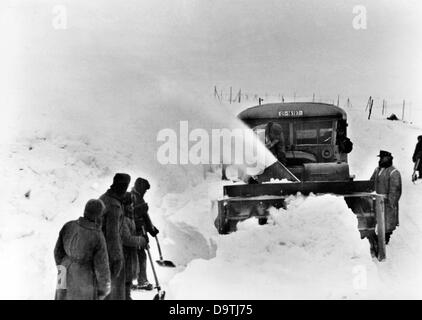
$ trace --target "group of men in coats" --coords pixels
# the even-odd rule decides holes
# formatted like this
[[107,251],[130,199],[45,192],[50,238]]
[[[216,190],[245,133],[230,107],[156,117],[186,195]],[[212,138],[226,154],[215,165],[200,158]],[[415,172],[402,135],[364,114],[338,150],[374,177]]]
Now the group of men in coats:
[[148,205],[143,198],[150,186],[149,182],[142,178],[137,178],[131,191],[127,192],[131,178],[127,173],[117,173],[113,179],[113,183],[107,191],[97,199],[91,199],[86,204],[83,216],[76,220],[66,223],[61,230],[54,251],[54,255],[59,274],[56,295],[56,299],[76,300],[90,299],[131,300],[130,293],[133,288],[132,281],[137,279],[136,289],[152,290],[153,286],[148,282],[146,274],[146,257],[145,250],[148,245],[148,233],[154,237],[158,234],[158,230],[152,223],[148,213]]

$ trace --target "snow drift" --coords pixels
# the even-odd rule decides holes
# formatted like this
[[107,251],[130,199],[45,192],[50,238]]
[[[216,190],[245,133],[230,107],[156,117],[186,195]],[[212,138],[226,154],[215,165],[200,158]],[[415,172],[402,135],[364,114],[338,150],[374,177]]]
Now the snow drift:
[[[363,298],[377,278],[375,268],[370,257],[368,244],[360,239],[355,215],[349,210],[342,198],[327,195],[318,197],[312,196],[305,198],[301,196],[288,198],[288,209],[272,210],[269,225],[259,226],[257,220],[253,218],[239,224],[239,230],[235,233],[214,238],[217,246],[216,257],[210,260],[196,260],[189,264],[185,271],[175,276],[169,283],[170,297],[177,299],[322,299]],[[359,286],[357,278],[357,270],[364,270],[366,283],[364,288]],[[322,207],[326,210],[316,209]]]

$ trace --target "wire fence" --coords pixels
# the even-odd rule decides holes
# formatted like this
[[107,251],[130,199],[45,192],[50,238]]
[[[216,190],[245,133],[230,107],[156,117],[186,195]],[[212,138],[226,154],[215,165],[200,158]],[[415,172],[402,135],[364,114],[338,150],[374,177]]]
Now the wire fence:
[[262,92],[258,93],[250,92],[239,89],[234,90],[233,87],[225,88],[219,88],[215,85],[213,91],[213,96],[218,102],[226,104],[242,104],[250,102],[252,104],[272,103],[277,102],[281,103],[296,102],[315,102],[332,104],[346,109],[350,108],[357,109],[362,109],[362,111],[367,113],[369,120],[371,117],[382,118],[386,118],[393,115],[394,120],[415,121],[421,116],[413,107],[411,101],[401,100],[393,100],[380,97],[369,97],[366,102],[365,99],[352,98],[340,95],[334,96],[326,96],[314,94],[310,95],[300,95],[296,93],[291,94]]

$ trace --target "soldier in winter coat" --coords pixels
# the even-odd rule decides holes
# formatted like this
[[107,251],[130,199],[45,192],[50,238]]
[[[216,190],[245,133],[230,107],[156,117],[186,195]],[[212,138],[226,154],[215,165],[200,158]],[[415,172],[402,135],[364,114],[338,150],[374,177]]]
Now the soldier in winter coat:
[[385,204],[385,221],[386,243],[388,244],[391,235],[399,224],[399,200],[401,196],[402,190],[401,176],[399,171],[393,166],[393,157],[390,152],[381,150],[378,156],[380,156],[379,165],[375,170],[371,178],[375,183],[375,190],[378,194],[382,194],[386,195]]
[[123,250],[125,259],[125,274],[126,282],[125,286],[126,294],[126,300],[131,300],[131,293],[132,281],[136,279],[139,271],[138,254],[137,255],[138,250],[142,250],[146,248],[147,243],[146,239],[142,236],[137,236],[135,223],[133,215],[133,210],[132,206],[131,193],[127,192],[124,198],[123,204],[125,212],[122,233]]
[[56,299],[63,300],[89,300],[104,299],[110,292],[111,280],[110,275],[107,249],[105,239],[101,230],[101,219],[105,208],[103,203],[99,200],[89,200],[85,207],[84,216],[77,220],[66,223],[61,230],[54,251],[55,261],[59,271],[58,286],[56,293]]
[[419,163],[417,167],[414,169],[419,172],[418,178],[422,178],[422,135],[419,135],[417,139],[418,139],[412,158],[412,160],[415,164],[415,167],[419,158]]
[[125,300],[125,271],[122,238],[122,232],[124,217],[124,211],[122,203],[124,197],[130,182],[130,175],[122,173],[118,173],[114,176],[113,183],[108,191],[99,198],[105,203],[105,210],[102,229],[106,240],[109,258],[109,262],[111,275],[111,292],[107,299],[112,300]]
[[[148,213],[148,204],[144,201],[144,196],[147,190],[150,189],[150,185],[148,181],[142,178],[138,178],[135,182],[134,188],[132,190],[133,203],[136,231],[138,235],[144,235],[147,240],[148,238],[146,233],[148,233],[154,237],[160,232],[153,224]],[[138,289],[148,290],[152,290],[153,288],[152,284],[150,284],[147,278],[146,270],[147,264],[147,257],[144,249],[139,249],[138,252],[139,269],[138,278]]]

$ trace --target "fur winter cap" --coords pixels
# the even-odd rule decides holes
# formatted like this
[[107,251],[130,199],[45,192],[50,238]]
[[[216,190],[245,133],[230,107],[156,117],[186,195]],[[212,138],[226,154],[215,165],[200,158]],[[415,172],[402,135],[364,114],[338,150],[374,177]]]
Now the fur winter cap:
[[143,192],[149,189],[150,189],[150,185],[148,181],[148,180],[141,178],[137,178],[135,182],[134,188],[136,192],[142,193]]
[[129,185],[131,179],[130,175],[123,173],[116,173],[113,179],[113,185],[121,184],[125,184]]
[[130,183],[131,179],[130,175],[123,173],[116,173],[113,179],[113,183],[110,187],[110,188],[117,196],[122,197],[124,196],[127,190]]
[[392,154],[389,152],[384,150],[380,150],[379,155],[376,156],[379,157],[386,157],[384,156],[392,157]]
[[89,220],[91,221],[95,221],[95,219],[101,217],[104,212],[105,207],[104,203],[100,200],[94,199],[90,199],[86,204],[84,212],[84,217]]

